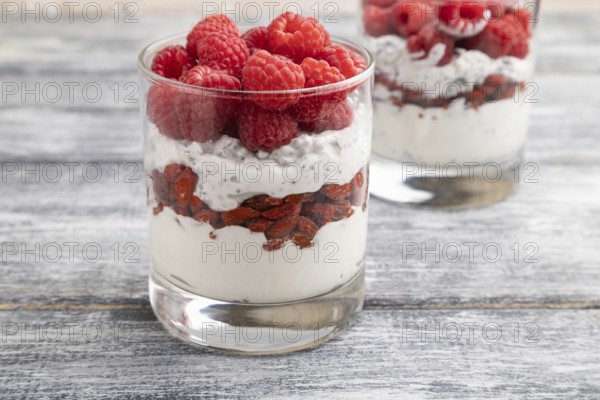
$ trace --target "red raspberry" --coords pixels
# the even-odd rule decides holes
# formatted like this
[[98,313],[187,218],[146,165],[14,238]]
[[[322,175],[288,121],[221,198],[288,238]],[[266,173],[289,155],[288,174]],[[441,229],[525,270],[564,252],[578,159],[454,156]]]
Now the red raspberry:
[[325,60],[318,60],[309,57],[304,60],[301,65],[305,78],[305,88],[310,88],[328,85],[342,81],[346,79],[345,77],[338,68],[330,66]]
[[332,44],[323,49],[323,50],[316,59],[327,61],[330,66],[338,68],[347,79],[349,79],[363,72],[366,68],[366,62],[362,57],[350,50],[340,45]]
[[532,16],[529,10],[519,7],[518,8],[509,10],[506,15],[510,16],[514,19],[515,23],[520,24],[523,29],[527,34],[528,38],[531,36],[531,28]]
[[290,115],[296,120],[301,123],[309,123],[324,118],[333,112],[339,103],[339,102],[328,100],[326,96],[313,96],[311,97],[307,96],[302,99],[295,105],[290,108]]
[[212,69],[207,66],[197,66],[190,70],[186,76],[185,83],[200,87],[221,89],[230,90],[241,90],[241,82],[235,77],[229,75],[223,71]]
[[435,10],[434,5],[427,0],[399,0],[391,9],[391,22],[397,31],[401,36],[406,37],[417,33],[427,24],[435,20]]
[[239,133],[241,141],[249,150],[254,151],[263,150],[261,151],[271,152],[282,146],[289,144],[293,138],[297,135],[297,122],[288,114],[284,112],[277,112],[265,110],[251,102],[244,102],[240,108],[239,125]]
[[[249,58],[242,71],[242,83],[244,90],[253,91],[269,91],[290,90],[303,89],[305,82],[305,78],[301,67],[285,57],[271,54],[264,50],[259,50]],[[277,94],[270,95],[252,96],[252,100],[264,108],[271,110],[283,110],[289,106],[297,103],[300,95],[296,94],[276,95]]]
[[179,118],[176,111],[176,107],[177,93],[176,89],[158,83],[152,85],[148,91],[147,100],[147,112],[149,121],[155,124],[160,132],[167,137],[178,140],[184,138],[180,127]]
[[219,138],[225,126],[226,116],[219,107],[217,107],[215,101],[206,99],[200,94],[196,95],[192,94],[182,94],[178,97],[177,106],[177,112],[179,117],[183,137],[185,139],[202,143],[213,141]]
[[319,120],[300,124],[300,130],[317,134],[329,130],[339,130],[344,129],[352,124],[353,118],[353,112],[350,106],[346,102],[339,104],[331,114]]
[[240,76],[243,67],[250,54],[245,41],[240,37],[222,33],[214,33],[205,40],[198,44],[198,50],[199,64],[211,67],[211,68],[224,71],[233,76]]
[[486,5],[486,9],[490,12],[489,19],[493,21],[502,18],[504,15],[506,10],[504,4],[501,2],[490,2],[492,3]]
[[457,20],[464,19],[470,20],[470,21],[482,19],[485,17],[485,10],[487,9],[487,5],[485,5],[481,2],[467,1],[448,1],[440,6],[438,14],[439,19],[441,23],[449,24]]
[[[233,113],[235,106],[235,100],[225,99],[222,94],[206,92],[202,93],[183,92],[178,95],[177,102],[177,109],[183,138],[200,142],[206,142],[217,139],[224,129],[229,115]],[[232,90],[239,90],[241,85],[238,79],[228,75],[222,71],[214,70],[206,66],[198,66],[190,70],[186,77],[185,83],[199,87]]]
[[239,130],[238,132],[239,127],[237,118],[237,114],[238,113],[234,114],[233,113],[228,116],[232,117],[230,120],[228,117],[228,120],[223,130],[223,135],[226,135],[236,139],[239,139]]
[[242,35],[242,37],[245,41],[251,53],[261,49],[264,49],[265,47],[267,36],[267,27],[256,27],[249,30]]
[[[310,94],[301,98],[297,104],[291,107],[290,112],[299,122],[307,122],[316,120],[326,116],[334,110],[338,104],[344,101],[346,97],[346,91],[342,90],[336,90],[335,85],[322,88],[323,95],[318,95]],[[321,61],[308,57],[302,62],[301,66],[306,79],[305,88],[311,88],[334,84],[345,80],[345,76],[336,68],[331,66],[325,61]]]
[[393,33],[392,27],[390,23],[390,10],[376,6],[368,5],[363,9],[363,23],[366,31],[370,36],[377,37]]
[[371,5],[379,7],[384,8],[388,7],[394,4],[398,0],[365,0],[365,5]]
[[452,61],[455,41],[452,37],[438,30],[438,28],[433,24],[429,24],[422,28],[417,35],[414,35],[409,38],[407,42],[407,48],[412,53],[425,52],[424,56],[420,58],[423,59],[427,57],[434,46],[441,43],[441,44],[445,45],[445,50],[444,54],[437,64],[439,66],[446,65]]
[[220,32],[235,36],[239,35],[238,29],[234,22],[226,16],[222,14],[217,14],[219,15],[210,16],[196,24],[187,37],[186,50],[193,59],[197,59],[197,50],[198,44],[202,43],[209,36],[214,33]]
[[529,53],[529,44],[527,34],[525,31],[521,31],[517,36],[517,38],[509,55],[522,59],[526,58]]
[[439,24],[439,29],[455,38],[462,38],[475,36],[483,30],[487,24],[491,16],[491,12],[486,4],[479,2],[467,2],[469,1],[459,2],[447,2],[441,5],[438,12]]
[[513,56],[521,58],[525,58],[529,52],[528,37],[527,31],[523,29],[523,25],[512,16],[507,14],[504,17],[497,21],[490,22],[480,34],[471,38],[465,40],[460,44],[465,48],[471,50],[478,50],[487,54],[492,58],[496,59],[505,56]]
[[283,55],[299,63],[306,57],[314,57],[319,54],[322,50],[330,41],[329,35],[325,29],[316,19],[311,17],[305,18],[301,16],[290,12],[286,12],[272,21],[267,30],[267,48],[271,53]]
[[165,48],[158,52],[153,59],[151,67],[152,71],[161,76],[171,79],[178,79],[185,73],[195,65],[193,61],[183,46],[173,45]]

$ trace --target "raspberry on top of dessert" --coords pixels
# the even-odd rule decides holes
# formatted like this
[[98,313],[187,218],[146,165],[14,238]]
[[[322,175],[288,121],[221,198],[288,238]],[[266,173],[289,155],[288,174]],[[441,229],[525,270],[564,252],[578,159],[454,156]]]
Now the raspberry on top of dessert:
[[505,56],[511,56],[523,59],[529,54],[529,40],[531,36],[530,23],[532,16],[529,10],[518,6],[514,2],[487,0],[365,0],[363,17],[365,30],[369,36],[376,37],[393,34],[407,39],[407,48],[418,59],[426,59],[434,47],[444,46],[444,54],[438,61],[437,66],[444,66],[451,62],[456,49],[478,50],[495,59]]
[[271,152],[287,144],[301,133],[318,134],[326,130],[340,130],[349,126],[353,119],[351,107],[346,105],[347,97],[352,91],[341,83],[366,70],[366,60],[350,49],[331,42],[328,32],[316,19],[287,12],[277,17],[267,26],[254,28],[240,35],[236,24],[225,15],[213,15],[197,23],[188,35],[186,46],[171,45],[161,50],[155,55],[151,69],[160,76],[192,86],[210,89],[201,93],[196,90],[182,90],[157,81],[149,90],[147,109],[149,121],[157,126],[160,133],[172,139],[192,141],[201,143],[214,141],[225,134],[240,140],[251,151]]
[[[275,251],[290,243],[300,248],[310,247],[319,241],[317,234],[327,225],[352,218],[362,223],[368,200],[368,160],[370,153],[371,120],[364,117],[365,104],[361,104],[360,82],[345,82],[367,70],[367,60],[349,47],[334,43],[325,29],[317,20],[288,12],[277,17],[268,25],[241,32],[229,18],[223,15],[210,16],[196,24],[188,35],[186,45],[169,45],[154,54],[151,70],[164,78],[154,78],[147,95],[147,119],[156,127],[151,134],[147,151],[150,205],[156,219],[168,208],[203,232],[210,228],[212,241],[224,232],[241,232],[259,240],[266,251]],[[267,173],[273,181],[259,180],[245,183],[239,174],[223,183],[202,168],[205,160],[209,163],[219,162],[229,172],[238,164],[275,167]],[[301,179],[289,182],[274,171],[284,171],[289,159],[303,172]],[[326,170],[312,160],[335,164],[335,171]]]

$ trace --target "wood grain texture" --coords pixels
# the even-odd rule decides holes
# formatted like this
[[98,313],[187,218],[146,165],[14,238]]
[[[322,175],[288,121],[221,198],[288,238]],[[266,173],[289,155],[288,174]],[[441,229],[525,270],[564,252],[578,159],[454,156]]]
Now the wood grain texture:
[[[364,312],[358,324],[337,339],[315,350],[285,356],[265,358],[229,357],[191,348],[171,337],[161,328],[148,306],[137,310],[86,311],[0,312],[2,320],[12,324],[27,323],[29,331],[47,326],[46,334],[37,333],[6,335],[2,348],[3,361],[0,365],[0,384],[6,391],[2,398],[21,398],[28,393],[48,398],[73,397],[85,399],[108,398],[175,398],[234,399],[328,398],[341,399],[388,398],[434,399],[495,398],[594,399],[600,390],[599,348],[600,310],[545,310],[393,311],[385,310]],[[64,333],[60,338],[51,323],[61,324]],[[72,325],[72,338],[68,333],[67,323]],[[86,344],[85,337],[94,342]]]
[[[110,19],[93,24],[82,21],[59,24],[26,24],[9,20],[3,27],[12,39],[0,45],[0,80],[12,90],[16,84],[16,94],[3,89],[6,98],[0,111],[0,158],[4,161],[91,161],[141,161],[141,135],[139,112],[138,78],[135,63],[136,54],[150,41],[189,28],[195,19],[193,15],[178,16],[174,15],[160,16],[149,14],[140,18],[137,24],[116,24]],[[539,86],[531,121],[528,159],[536,162],[559,163],[595,163],[600,145],[600,128],[597,123],[597,110],[600,105],[600,93],[590,89],[600,85],[600,31],[594,28],[600,23],[598,14],[561,16],[547,13],[542,15],[539,33],[538,76],[535,81]],[[355,22],[344,21],[329,27],[341,36],[356,36]],[[31,94],[24,94],[26,89],[34,89],[39,82],[39,101]],[[72,82],[79,83],[70,99],[68,85]],[[93,42],[93,50],[83,58],[79,55]],[[57,85],[63,95],[54,103],[54,91]],[[100,88],[102,93],[96,102],[95,84]]]
[[[509,201],[487,208],[458,212],[448,212],[392,207],[373,198],[370,210],[370,239],[367,258],[368,307],[429,308],[468,307],[573,307],[600,307],[600,272],[596,264],[600,251],[596,245],[600,236],[600,205],[596,200],[600,195],[599,168],[588,166],[557,166],[544,164],[527,180],[539,182],[523,183],[519,192]],[[141,164],[121,163],[100,164],[92,163],[73,166],[73,183],[63,163],[5,164],[16,166],[19,172],[6,176],[0,206],[5,223],[0,229],[0,242],[17,244],[17,251],[7,247],[0,286],[4,298],[17,302],[39,297],[38,286],[43,285],[56,301],[89,297],[101,302],[110,302],[112,298],[144,299],[149,265],[146,221],[144,175]],[[61,165],[62,178],[58,183],[43,182],[44,176],[53,180],[52,170]],[[60,245],[62,255],[56,263],[51,261],[59,255],[52,248],[52,242]],[[69,259],[70,250],[64,243],[76,243],[73,260]],[[26,253],[26,249],[34,250],[37,243],[40,260]],[[95,262],[95,244],[103,250],[99,261]],[[90,245],[88,261],[84,258],[83,248]],[[586,196],[573,196],[584,187]],[[102,178],[95,183],[97,171],[101,171]],[[38,168],[40,184],[33,172]],[[28,200],[15,203],[19,196]]]
[[[8,85],[18,85],[19,94],[1,98],[0,117],[0,245],[0,386],[3,398],[259,398],[412,398],[597,398],[600,394],[600,270],[596,261],[600,258],[600,168],[597,163],[600,135],[598,120],[600,72],[600,18],[595,1],[544,0],[538,39],[538,102],[533,109],[527,157],[540,170],[508,201],[483,209],[449,212],[401,208],[373,199],[370,206],[366,309],[356,326],[332,342],[317,349],[283,357],[261,358],[226,357],[191,348],[169,336],[154,318],[147,300],[148,244],[141,153],[142,145],[138,103],[124,101],[132,89],[125,84],[138,82],[135,59],[142,47],[152,40],[190,28],[198,17],[189,1],[166,2],[142,1],[137,24],[114,23],[111,15],[94,24],[78,19],[72,23],[22,23],[15,17],[2,24],[0,39],[0,79],[4,96]],[[57,103],[20,97],[22,85],[29,88],[39,86],[79,82],[72,102],[65,91]],[[461,341],[421,339],[421,322],[428,331],[454,323],[463,326]],[[484,339],[480,329],[471,344],[464,323],[497,323],[503,331],[500,343]],[[21,338],[22,329],[37,327],[50,323],[63,325],[63,335],[57,343],[30,332]],[[58,244],[64,254],[55,262],[26,253],[37,245]],[[357,17],[327,26],[338,35],[353,37],[358,34]],[[87,343],[81,338],[82,324],[98,323],[104,333],[97,343]],[[436,247],[458,244],[463,253],[458,263],[449,261],[453,253],[422,254],[422,250]],[[84,100],[80,89],[84,84],[98,84],[103,94],[96,103]],[[480,249],[485,244],[497,244],[504,253],[496,263],[485,259]],[[82,255],[82,246],[98,246],[103,254],[96,263]],[[43,170],[52,175],[53,163],[59,163],[63,177],[54,184],[43,179]],[[532,342],[525,342],[526,326],[539,328]],[[480,243],[471,263],[466,243]],[[77,162],[72,183],[64,162]],[[78,324],[73,341],[68,338],[68,323]],[[118,324],[125,326],[124,337],[113,338]],[[406,246],[418,244],[418,254],[407,255]],[[22,172],[40,169],[41,180]],[[71,261],[66,243],[73,243],[76,250]],[[513,342],[516,322],[521,332],[517,343]],[[98,165],[103,178],[92,183]],[[405,337],[413,327],[418,326],[417,336]],[[529,262],[523,262],[533,249],[538,251]],[[514,244],[521,250],[515,263]],[[82,168],[87,168],[88,180],[82,178]],[[6,250],[16,244],[16,256]],[[50,246],[46,258],[55,256]]]
[[[160,0],[145,0],[136,2],[142,11],[155,13],[184,12],[199,12],[202,8],[202,3],[209,3],[226,4],[228,7],[233,8],[234,1],[230,0],[221,2],[205,1],[200,2],[193,0],[172,0],[167,3]],[[600,3],[593,2],[588,0],[571,0],[568,2],[561,0],[543,0],[543,8],[552,12],[571,13],[592,12],[600,9]],[[335,1],[341,12],[352,14],[358,12],[360,8],[360,0],[355,0],[351,1]],[[110,12],[115,3],[111,0],[96,0],[95,2],[103,8],[106,12]],[[317,2],[314,0],[295,0],[293,3],[300,5],[305,10],[309,10]],[[40,5],[40,9],[47,4],[53,3],[53,0],[43,0],[38,2]],[[68,7],[63,5],[62,9],[68,12]],[[259,2],[259,4],[264,4],[268,2]],[[242,6],[244,2],[239,2]]]

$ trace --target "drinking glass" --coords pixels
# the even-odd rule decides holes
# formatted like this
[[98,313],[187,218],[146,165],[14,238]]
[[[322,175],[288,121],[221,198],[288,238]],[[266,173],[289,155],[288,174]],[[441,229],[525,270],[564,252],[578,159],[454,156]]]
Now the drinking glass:
[[531,81],[534,68],[533,32],[539,9],[539,1],[473,0],[365,0],[363,8],[365,44],[376,58],[373,149],[371,192],[376,196],[393,202],[449,208],[462,208],[486,205],[502,200],[512,193],[518,183],[522,166],[531,103],[535,102],[536,84]]
[[[165,46],[186,43],[184,34],[151,43],[139,56],[144,102],[142,109],[151,250],[150,300],[156,316],[172,334],[196,345],[235,353],[256,354],[282,353],[313,347],[330,339],[348,327],[362,309],[364,294],[364,261],[367,238],[368,170],[371,148],[372,122],[372,95],[374,64],[371,55],[361,47],[340,39],[333,42],[351,50],[364,61],[367,70],[354,77],[334,85],[293,91],[257,92],[217,90],[193,86],[153,74],[150,67],[154,55]],[[288,144],[271,151],[251,151],[240,140],[242,119],[260,125],[270,121],[288,121],[288,110],[270,111],[263,107],[286,103],[319,104],[332,110],[321,120],[300,123],[297,136]]]

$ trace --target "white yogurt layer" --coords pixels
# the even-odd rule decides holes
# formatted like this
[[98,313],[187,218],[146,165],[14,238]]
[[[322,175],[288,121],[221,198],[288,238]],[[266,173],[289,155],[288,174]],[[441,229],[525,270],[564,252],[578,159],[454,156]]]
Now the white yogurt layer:
[[151,124],[146,139],[145,165],[148,172],[157,169],[161,171],[169,164],[176,163],[191,167],[200,178],[195,193],[215,211],[226,211],[236,208],[245,200],[259,194],[267,194],[273,197],[284,197],[291,194],[314,192],[326,184],[344,184],[350,182],[357,172],[367,164],[370,157],[372,114],[363,104],[355,109],[353,124],[345,129],[337,131],[328,131],[315,135],[302,134],[289,144],[270,153],[262,152],[254,153],[245,148],[239,140],[224,135],[213,143],[203,143],[177,141],[161,135],[155,126]]
[[[410,104],[399,107],[393,103],[392,97],[403,99],[399,89],[392,90],[379,83],[375,88],[373,147],[375,153],[392,160],[429,165],[455,163],[480,163],[501,162],[514,159],[522,150],[526,141],[529,106],[524,100],[526,94],[520,93],[520,99],[508,99],[482,105],[476,109],[467,107],[463,98],[451,103],[448,108],[425,108]],[[481,51],[457,49],[452,61],[441,68],[436,65],[444,53],[445,45],[437,44],[425,60],[415,60],[423,54],[411,54],[406,47],[406,40],[395,35],[387,35],[377,38],[369,38],[369,44],[375,55],[378,74],[397,84],[407,86],[414,90],[420,90],[425,98],[450,97],[470,91],[490,75],[499,74],[514,82],[524,82],[531,78],[534,67],[533,56],[531,52],[525,60],[510,56],[493,59]]]
[[476,109],[470,108],[466,109],[463,102],[451,104],[449,108],[430,108],[424,109],[415,105],[406,105],[400,108],[389,101],[376,101],[373,140],[373,150],[377,154],[393,160],[429,165],[455,163],[463,165],[467,163],[481,163],[502,162],[514,159],[524,147],[527,135],[529,104],[511,99],[507,99],[492,103],[488,103]]
[[367,45],[374,53],[376,61],[376,73],[399,84],[409,85],[413,88],[420,88],[427,98],[433,98],[448,94],[454,91],[462,92],[471,91],[475,84],[483,82],[488,75],[500,74],[515,82],[522,82],[531,78],[534,69],[533,54],[531,53],[524,59],[508,56],[493,59],[483,52],[476,50],[456,49],[456,54],[450,63],[439,68],[436,64],[444,56],[445,44],[439,44],[435,45],[426,59],[416,60],[424,54],[410,53],[406,46],[406,40],[396,35],[387,35],[376,38],[369,37]]
[[[312,248],[300,249],[292,244],[275,251],[264,251],[261,246],[267,241],[264,234],[251,232],[243,227],[229,227],[216,231],[208,224],[197,222],[191,218],[178,216],[169,207],[157,215],[150,214],[151,251],[154,269],[176,285],[203,296],[224,301],[259,303],[277,303],[301,300],[328,293],[348,282],[359,273],[363,265],[367,239],[367,213],[355,206],[355,212],[350,218],[325,225],[317,234]],[[210,238],[211,231],[217,235],[214,240]]]

